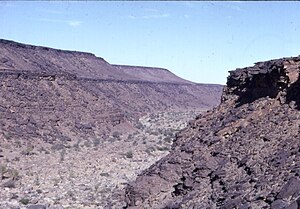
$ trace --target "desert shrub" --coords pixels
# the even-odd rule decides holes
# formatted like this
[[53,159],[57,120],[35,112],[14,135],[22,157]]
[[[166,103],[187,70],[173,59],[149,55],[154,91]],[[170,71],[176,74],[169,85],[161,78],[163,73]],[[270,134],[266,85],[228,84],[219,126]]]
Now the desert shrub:
[[158,127],[157,131],[159,134],[163,134],[163,129],[159,128]]
[[120,133],[116,131],[112,133],[112,136],[115,137],[119,137],[120,135]]
[[164,140],[165,142],[170,143],[172,142],[172,138],[170,137],[165,137]]
[[15,188],[16,187],[15,182],[14,180],[10,180],[8,181],[3,184],[2,183],[2,187],[9,188]]
[[27,198],[22,198],[19,202],[23,204],[24,205],[26,205],[31,201]]
[[35,153],[33,153],[34,147],[33,145],[28,145],[25,149],[21,151],[21,154],[24,155],[31,155]]
[[110,173],[104,172],[100,173],[100,176],[107,177],[111,176],[108,174]]
[[77,139],[79,140],[72,146],[74,147],[76,151],[79,151],[80,147],[81,146],[79,146],[82,140],[81,139]]
[[10,178],[12,178],[12,180],[16,180],[19,179],[20,176],[18,170],[14,169],[10,169],[8,170]]
[[18,139],[16,142],[15,140],[15,146],[18,148],[20,148],[22,144],[21,143]]
[[90,147],[91,145],[90,141],[89,140],[85,140],[83,145],[86,147]]
[[112,143],[116,141],[117,140],[119,139],[111,137],[109,139],[108,137],[108,142]]
[[133,158],[133,152],[131,151],[127,151],[129,152],[125,153],[125,157],[128,158]]
[[71,197],[73,197],[75,195],[72,191],[68,191],[66,194],[66,196]]
[[17,156],[12,160],[16,161],[20,161],[20,157]]
[[10,133],[6,133],[2,135],[4,136],[4,138],[8,140],[12,138],[12,134]]
[[129,134],[127,138],[129,140],[133,139],[133,135],[131,134]]
[[168,151],[169,149],[169,148],[165,146],[159,147],[161,146],[157,146],[157,150],[162,151]]
[[150,134],[157,136],[158,136],[159,133],[156,131],[155,131]]
[[145,150],[148,155],[153,155],[152,152],[154,152],[156,150],[155,147],[151,146],[152,147],[149,147]]
[[143,124],[139,121],[138,121],[135,126],[137,129],[143,129],[144,128]]
[[4,165],[0,165],[0,179],[1,181],[4,177],[4,175],[7,171],[8,170],[6,166]]
[[65,146],[62,144],[55,144],[51,146],[51,150],[55,151],[59,151],[65,149]]
[[173,131],[169,129],[170,130],[165,130],[165,131],[164,135],[167,136],[168,136],[172,137],[173,135]]
[[101,139],[97,138],[93,140],[93,144],[95,148],[96,147],[100,145],[100,140]]
[[99,190],[101,184],[100,183],[96,183],[98,184],[95,184],[94,188],[96,192]]
[[62,149],[60,152],[60,162],[63,162],[65,158],[66,150],[67,149]]
[[120,134],[121,135],[119,132],[116,131],[112,133],[113,138],[115,138],[117,140],[121,140]]

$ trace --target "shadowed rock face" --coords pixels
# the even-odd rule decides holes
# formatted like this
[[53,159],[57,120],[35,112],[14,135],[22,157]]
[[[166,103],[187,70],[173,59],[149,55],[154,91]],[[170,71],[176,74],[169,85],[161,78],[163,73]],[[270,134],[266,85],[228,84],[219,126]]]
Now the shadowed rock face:
[[[222,85],[197,84],[186,81],[163,69],[157,68],[112,66],[101,58],[89,53],[60,50],[17,43],[12,41],[0,40],[0,123],[1,133],[8,140],[12,138],[37,139],[42,139],[49,142],[64,140],[95,138],[105,136],[114,129],[130,129],[132,121],[147,113],[180,109],[209,108],[218,104],[222,89]],[[127,73],[132,70],[139,73]]]
[[183,131],[178,134],[171,153],[145,171],[133,182],[126,189],[127,208],[250,208],[300,208],[300,152],[299,129],[300,124],[299,99],[300,88],[299,83],[300,57],[295,57],[261,62],[251,67],[231,71],[222,96],[222,102],[218,107],[198,117]]

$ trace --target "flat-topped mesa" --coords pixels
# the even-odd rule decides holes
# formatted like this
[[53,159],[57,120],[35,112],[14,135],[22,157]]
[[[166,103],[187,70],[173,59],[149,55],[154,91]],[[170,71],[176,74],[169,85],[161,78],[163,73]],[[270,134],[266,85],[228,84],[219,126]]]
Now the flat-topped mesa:
[[[49,47],[42,46],[38,46],[27,44],[17,42],[9,40],[1,39],[0,40],[0,46],[6,46],[4,45],[15,48],[19,48],[35,50],[53,51],[60,53],[66,53],[75,54],[92,57],[97,57],[92,53],[87,52],[83,52],[72,50],[66,50],[56,49]],[[100,59],[102,59],[101,57]]]
[[150,81],[153,82],[167,82],[172,83],[191,84],[196,84],[194,83],[186,80],[179,77],[168,70],[164,68],[152,67],[137,66],[123,65],[112,65],[117,69],[122,72],[134,77],[135,77],[140,80]]
[[17,71],[23,73],[34,74],[59,75],[64,74],[68,75],[70,74],[84,78],[93,76],[97,78],[122,78],[122,76],[117,73],[111,72],[112,66],[103,59],[96,56],[90,53],[64,50],[48,48],[48,47],[35,46],[4,40],[0,40],[0,69],[2,73],[6,71],[13,72]]
[[104,80],[108,81],[149,82],[162,83],[195,84],[195,83],[185,80],[172,73],[168,70],[160,68],[120,65],[112,65],[100,57],[98,57],[91,53],[63,50],[40,46],[34,46],[7,40],[0,39],[0,75],[4,76],[13,74],[32,77],[35,76],[62,76],[81,79]]
[[299,87],[300,87],[299,75],[300,63],[300,56],[296,57],[271,60],[264,62],[258,62],[253,67],[249,67],[238,69],[231,71],[227,81],[227,85],[224,89],[222,97],[222,103],[235,103],[236,107],[246,103],[250,103],[258,99],[265,97],[273,98],[279,100],[281,104],[286,103],[290,103],[291,101],[295,101],[298,107],[300,101],[298,96],[300,93]]

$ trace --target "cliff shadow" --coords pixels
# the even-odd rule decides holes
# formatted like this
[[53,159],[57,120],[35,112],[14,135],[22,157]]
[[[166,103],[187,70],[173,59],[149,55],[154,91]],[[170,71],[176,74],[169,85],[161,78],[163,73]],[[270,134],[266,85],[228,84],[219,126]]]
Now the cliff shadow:
[[282,89],[287,88],[288,79],[289,79],[283,71],[282,69],[278,70],[274,70],[269,73],[263,74],[257,74],[252,76],[252,78],[247,78],[242,86],[238,92],[234,93],[238,95],[238,99],[236,103],[236,107],[238,107],[242,105],[247,103],[251,103],[258,99],[265,97],[275,98]]
[[300,75],[297,80],[287,89],[286,102],[288,104],[293,101],[294,101],[296,106],[295,108],[298,110],[300,110]]

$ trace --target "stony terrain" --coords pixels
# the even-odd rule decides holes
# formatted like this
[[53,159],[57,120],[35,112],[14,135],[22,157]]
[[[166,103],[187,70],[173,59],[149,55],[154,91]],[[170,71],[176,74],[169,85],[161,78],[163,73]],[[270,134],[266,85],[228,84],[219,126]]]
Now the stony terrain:
[[202,110],[197,111],[153,113],[139,119],[135,125],[136,129],[134,132],[123,134],[115,132],[106,139],[82,140],[76,142],[66,141],[60,144],[51,145],[40,140],[21,146],[20,140],[9,141],[4,138],[0,139],[0,165],[1,173],[0,208],[25,208],[34,205],[40,205],[49,208],[102,208],[106,207],[121,208],[126,205],[124,199],[124,188],[128,182],[134,180],[136,176],[169,152],[171,145],[176,133],[187,125],[187,122],[198,115]]
[[189,124],[188,128],[178,134],[171,152],[137,177],[126,189],[126,196],[127,208],[168,208],[177,209],[182,208],[186,209],[203,208],[233,208],[246,209],[250,208],[295,209],[300,208],[300,143],[299,138],[300,110],[300,57],[293,57],[257,63],[252,67],[231,71],[222,98],[221,106],[199,116]]
[[0,199],[0,208],[29,208],[33,209],[52,208],[119,208],[126,206],[124,189],[127,183],[134,180],[137,175],[168,153],[176,133],[186,126],[187,122],[205,109],[211,108],[219,104],[223,86],[210,84],[196,84],[180,78],[165,69],[134,66],[111,65],[103,59],[89,53],[60,50],[37,46],[33,46],[0,39]]

